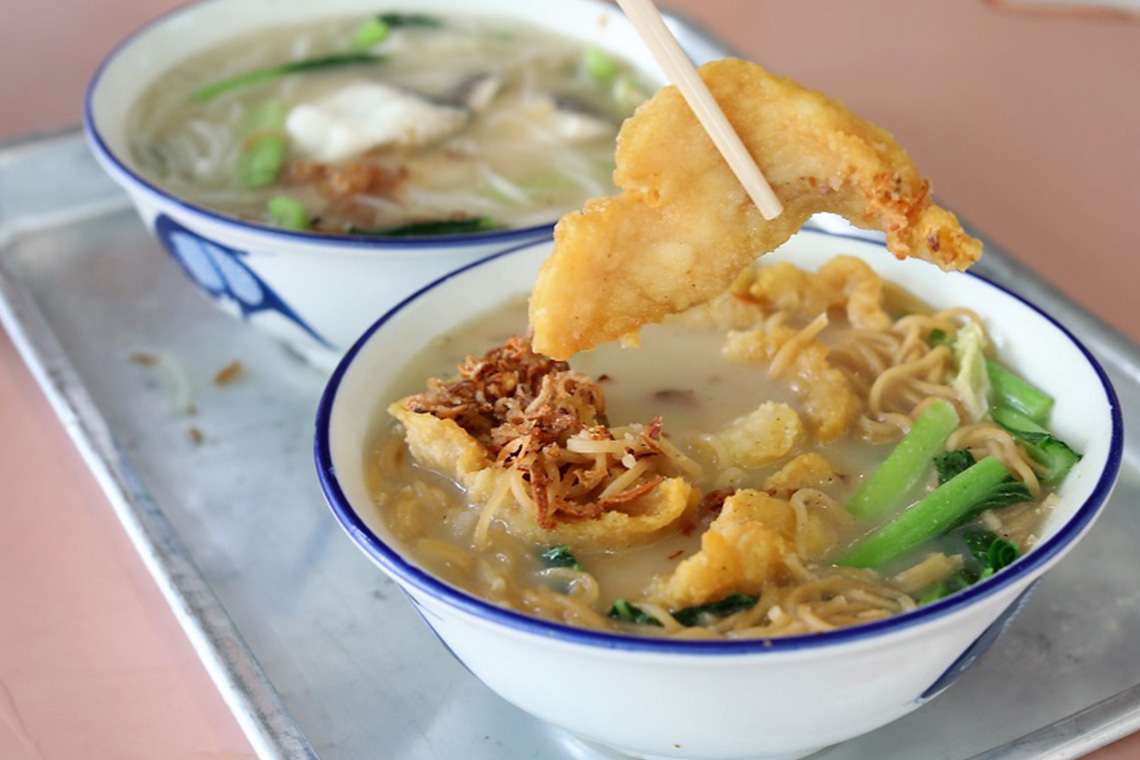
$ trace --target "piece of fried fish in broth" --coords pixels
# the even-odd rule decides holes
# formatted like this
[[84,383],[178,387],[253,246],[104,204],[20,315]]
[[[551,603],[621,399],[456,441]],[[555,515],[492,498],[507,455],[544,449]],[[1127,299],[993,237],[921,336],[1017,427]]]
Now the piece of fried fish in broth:
[[760,214],[675,87],[665,87],[625,122],[617,141],[615,181],[622,193],[589,201],[581,212],[567,213],[556,226],[554,251],[543,267],[531,296],[530,315],[535,349],[559,360],[616,338],[635,339],[638,329],[726,292],[737,275],[758,256],[782,245],[816,212],[838,213],[860,228],[884,230],[889,250],[898,258],[918,257],[947,270],[963,270],[980,257],[981,243],[964,232],[953,214],[931,202],[930,183],[920,174],[906,151],[886,132],[831,99],[750,62],[728,59],[705,64],[699,72],[785,207],[782,215],[768,222]]

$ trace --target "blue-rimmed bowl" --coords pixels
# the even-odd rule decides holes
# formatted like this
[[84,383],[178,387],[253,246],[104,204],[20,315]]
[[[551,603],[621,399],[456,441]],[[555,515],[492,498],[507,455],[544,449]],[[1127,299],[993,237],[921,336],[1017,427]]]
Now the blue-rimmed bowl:
[[[485,256],[550,234],[556,219],[535,227],[448,237],[376,240],[280,230],[222,215],[178,198],[145,179],[128,149],[128,116],[134,103],[153,81],[179,62],[226,41],[264,29],[324,18],[364,16],[390,10],[438,14],[458,13],[514,18],[607,50],[628,60],[652,81],[661,82],[657,67],[624,16],[613,5],[596,0],[544,0],[540,4],[509,0],[219,0],[206,0],[188,4],[138,31],[109,54],[93,78],[87,94],[84,123],[89,142],[100,164],[129,194],[144,222],[202,292],[228,313],[269,332],[329,368],[375,318],[414,291],[446,273]],[[703,60],[716,55],[715,47],[691,35],[687,39],[699,46],[695,56]]]
[[806,230],[764,261],[787,260],[812,270],[838,253],[854,254],[934,307],[969,306],[983,315],[1002,361],[1057,398],[1050,426],[1084,455],[1057,492],[1060,501],[1047,517],[1036,547],[1007,569],[951,597],[894,618],[827,633],[767,640],[687,641],[630,637],[570,628],[499,608],[443,583],[418,567],[384,526],[365,483],[365,464],[389,403],[404,393],[401,357],[510,297],[527,293],[551,242],[532,244],[467,267],[417,292],[374,324],[346,355],[332,376],[319,406],[315,446],[319,478],[333,513],[356,545],[404,589],[431,627],[476,676],[514,705],[580,736],[638,756],[678,758],[794,758],[863,733],[910,712],[943,690],[982,654],[1027,600],[1034,583],[1081,539],[1105,505],[1119,470],[1123,436],[1120,410],[1110,382],[1091,355],[1071,334],[1032,304],[974,275],[944,273],[918,260],[897,261],[878,243]]

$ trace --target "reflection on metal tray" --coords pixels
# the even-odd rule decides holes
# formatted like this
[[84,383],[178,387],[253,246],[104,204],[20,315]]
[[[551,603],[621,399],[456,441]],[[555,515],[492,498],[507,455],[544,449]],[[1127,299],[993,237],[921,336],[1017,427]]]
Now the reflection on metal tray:
[[[531,718],[493,695],[444,651],[399,593],[341,534],[324,506],[311,463],[312,419],[323,376],[255,331],[241,328],[201,299],[141,227],[123,198],[90,160],[79,135],[69,133],[7,146],[0,154],[0,316],[109,497],[140,552],[259,755],[265,758],[407,758],[601,758],[607,755]],[[1045,579],[1034,599],[1003,639],[950,691],[899,722],[819,754],[820,760],[867,758],[1067,758],[1081,755],[1140,727],[1140,666],[1133,633],[1140,625],[1140,520],[1129,507],[1140,498],[1137,440],[1129,433],[1122,479],[1105,516],[1079,548]],[[1140,395],[1140,351],[1001,252],[989,247],[983,271],[1055,313],[1100,357],[1117,385],[1131,432]],[[236,358],[246,367],[241,382],[218,386],[213,374]],[[161,358],[149,367],[130,358],[139,351]]]

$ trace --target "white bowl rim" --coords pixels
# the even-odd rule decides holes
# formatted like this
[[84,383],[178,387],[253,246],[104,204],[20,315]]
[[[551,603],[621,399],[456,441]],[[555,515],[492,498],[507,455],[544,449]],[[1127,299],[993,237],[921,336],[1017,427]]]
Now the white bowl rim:
[[[1017,563],[944,599],[889,618],[827,632],[768,638],[701,640],[650,637],[573,627],[499,607],[442,581],[409,562],[379,537],[351,506],[340,485],[332,461],[329,436],[330,417],[342,379],[361,350],[374,334],[409,304],[445,282],[475,268],[535,246],[548,245],[552,238],[521,245],[485,258],[451,272],[410,295],[377,320],[344,355],[329,380],[317,408],[314,450],[318,477],[331,510],[349,536],[374,561],[392,575],[452,607],[523,634],[530,634],[580,645],[648,654],[735,655],[789,652],[834,647],[912,629],[939,618],[954,614],[1027,578],[1034,578],[1092,524],[1110,495],[1122,463],[1123,423],[1119,401],[1107,374],[1085,346],[1070,331],[1038,307],[1010,289],[972,272],[965,274],[1012,297],[1053,325],[1081,352],[1098,377],[1110,409],[1112,431],[1105,466],[1087,499],[1056,533],[1024,555]],[[820,235],[886,246],[861,236],[803,228],[798,234]]]
[[[223,3],[228,0],[189,0],[139,27],[116,45],[100,63],[85,92],[83,112],[83,126],[92,147],[105,162],[132,183],[180,209],[247,232],[266,235],[272,239],[311,243],[350,250],[366,249],[372,251],[390,246],[402,249],[425,249],[422,253],[431,254],[433,250],[497,242],[507,243],[552,233],[557,220],[533,226],[454,235],[403,237],[389,236],[364,237],[281,229],[237,218],[182,199],[144,178],[109,148],[97,126],[93,111],[93,102],[104,73],[127,48],[156,28],[205,6]],[[598,0],[581,0],[605,9],[612,9],[609,3]]]

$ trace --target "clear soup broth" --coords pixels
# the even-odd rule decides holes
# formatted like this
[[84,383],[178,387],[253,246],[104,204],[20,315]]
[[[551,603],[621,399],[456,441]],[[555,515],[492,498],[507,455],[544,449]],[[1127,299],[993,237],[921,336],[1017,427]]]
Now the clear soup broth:
[[646,96],[647,88],[630,66],[602,51],[514,20],[453,15],[387,14],[273,29],[214,48],[161,75],[144,93],[130,115],[131,155],[140,172],[159,186],[191,202],[241,219],[299,230],[368,236],[447,235],[550,223],[585,200],[612,191],[614,141],[621,122]]

